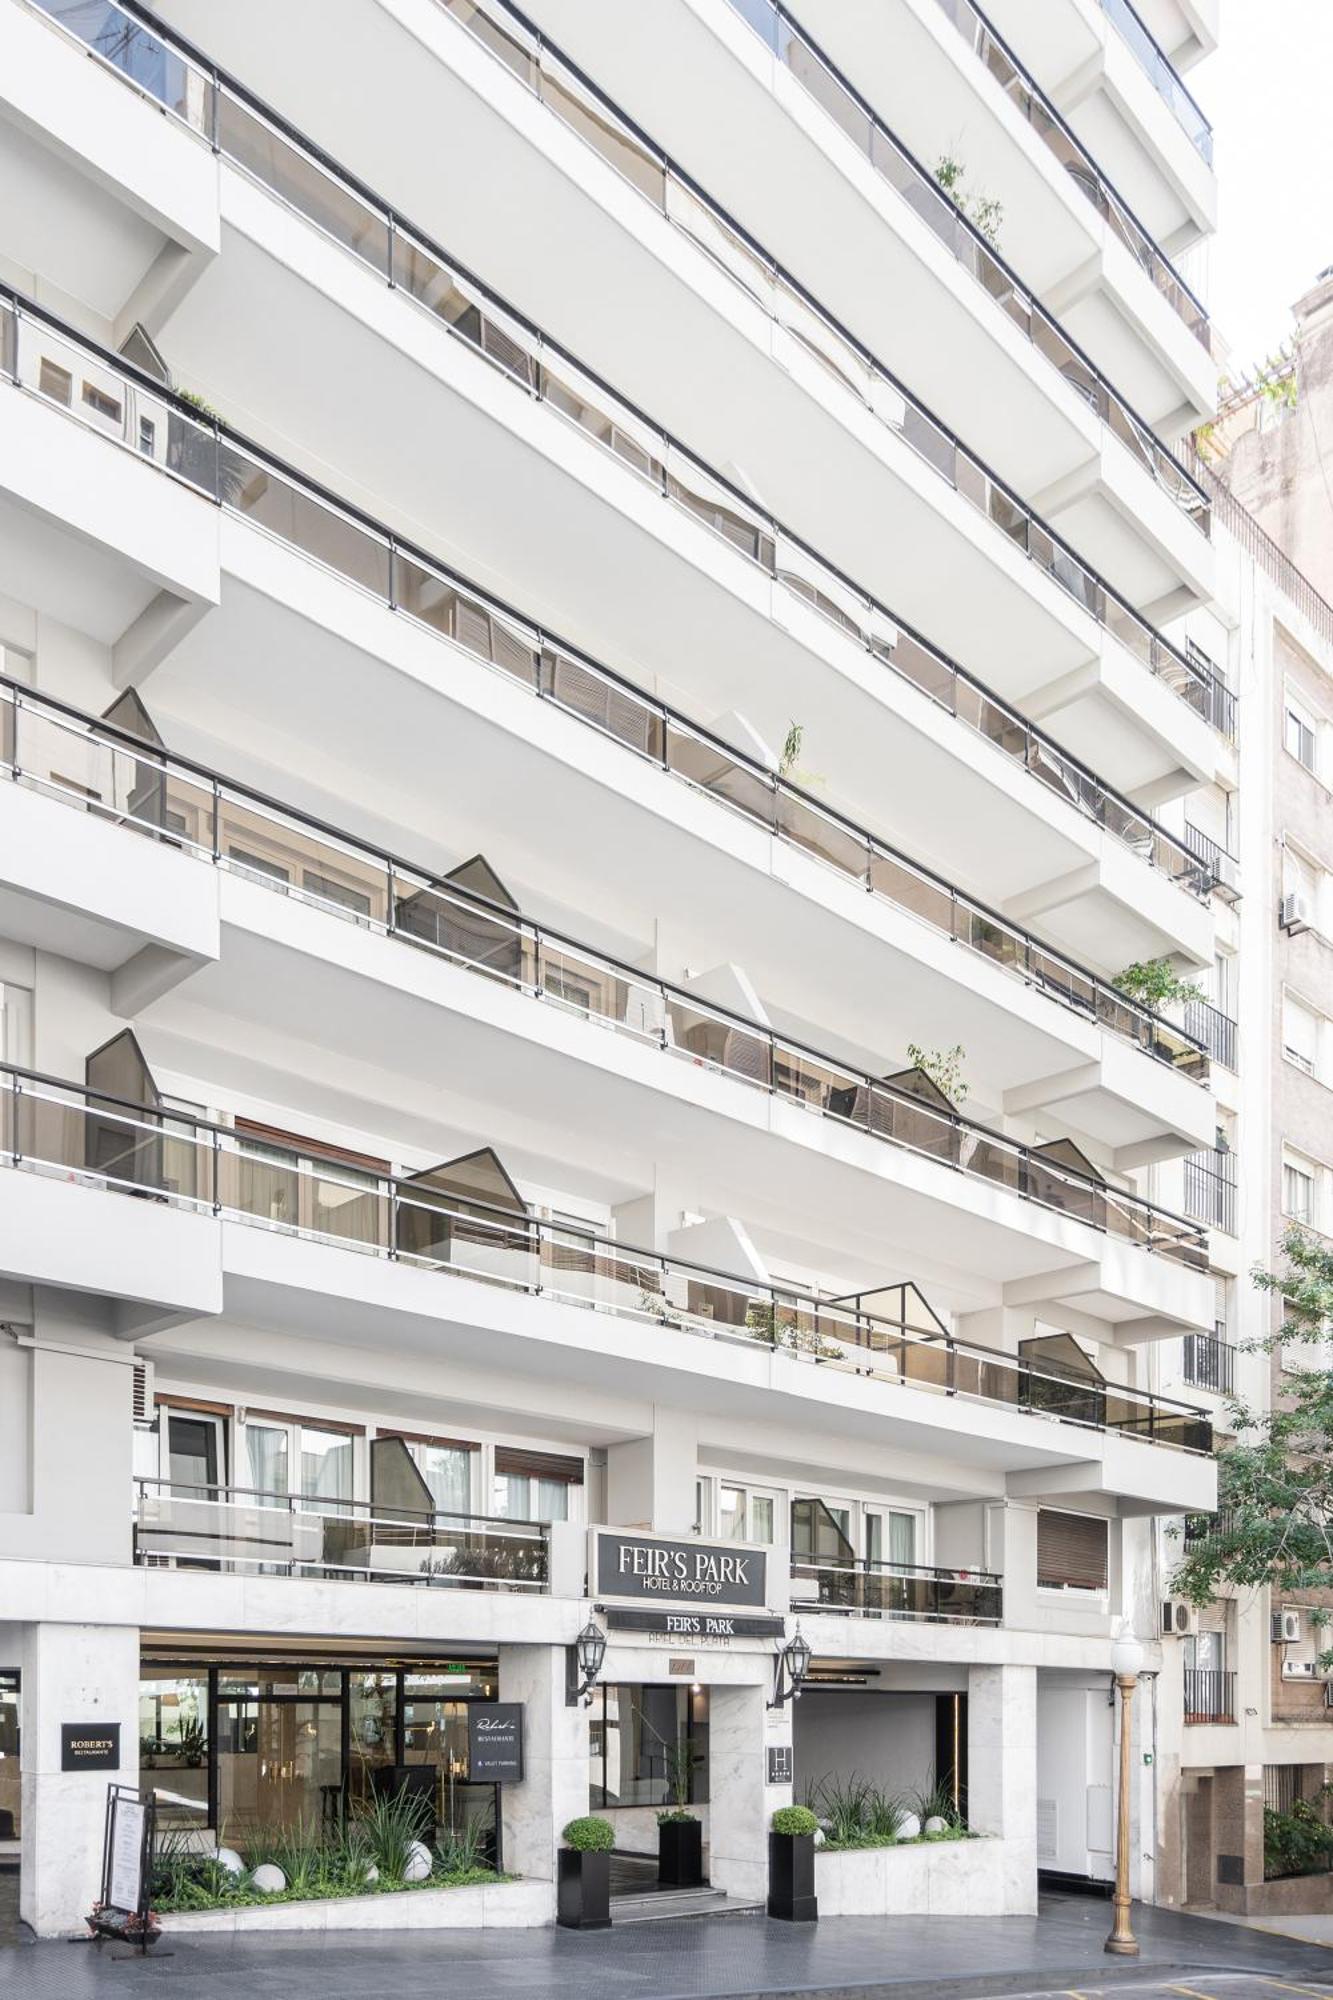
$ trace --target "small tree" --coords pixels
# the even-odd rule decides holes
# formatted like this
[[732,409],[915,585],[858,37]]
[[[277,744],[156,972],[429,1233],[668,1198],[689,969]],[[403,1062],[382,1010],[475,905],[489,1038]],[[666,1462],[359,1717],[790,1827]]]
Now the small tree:
[[936,181],[954,203],[993,248],[998,248],[999,231],[1003,220],[1003,206],[997,199],[970,192],[966,189],[967,169],[954,155],[946,154],[940,156],[934,171]]
[[968,1085],[961,1071],[966,1052],[961,1044],[956,1044],[947,1050],[927,1049],[911,1042],[907,1048],[909,1061],[929,1078],[952,1104],[956,1105],[968,1095]]
[[[1238,1399],[1228,1409],[1235,1440],[1219,1454],[1219,1513],[1209,1531],[1186,1547],[1172,1585],[1198,1606],[1210,1602],[1222,1584],[1290,1591],[1333,1589],[1333,1371],[1313,1352],[1309,1364],[1294,1372],[1276,1407],[1255,1412]],[[1254,1285],[1282,1301],[1284,1317],[1278,1330],[1242,1344],[1243,1351],[1271,1353],[1291,1347],[1323,1348],[1333,1327],[1333,1249],[1294,1227],[1282,1238],[1283,1266],[1279,1271],[1254,1270]],[[1330,1615],[1315,1608],[1309,1615],[1317,1628],[1327,1623]],[[1332,1648],[1321,1655],[1321,1665],[1333,1664]]]
[[1204,1000],[1203,991],[1196,984],[1180,979],[1166,957],[1148,961],[1132,963],[1114,978],[1113,985],[1128,997],[1154,1009],[1167,1005]]

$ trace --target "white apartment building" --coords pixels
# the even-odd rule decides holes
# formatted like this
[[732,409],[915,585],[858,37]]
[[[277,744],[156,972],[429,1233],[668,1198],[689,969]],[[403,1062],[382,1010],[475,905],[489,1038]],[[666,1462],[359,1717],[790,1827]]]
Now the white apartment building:
[[[0,1040],[0,1840],[20,1854],[22,1915],[43,1935],[78,1928],[96,1893],[107,1772],[63,1769],[62,1729],[95,1723],[172,1822],[209,1843],[251,1825],[336,1817],[389,1773],[415,1767],[443,1825],[479,1818],[521,1889],[496,1921],[550,1922],[560,1828],[590,1806],[644,1853],[667,1786],[660,1744],[686,1733],[713,1888],[762,1896],[769,1812],[830,1775],[953,1791],[979,1834],[965,1901],[972,1914],[1033,1910],[1038,1872],[1105,1881],[1114,1849],[1112,1642],[1135,1633],[1148,1649],[1131,1810],[1136,1894],[1178,1896],[1162,1779],[1174,1750],[1160,1524],[1214,1507],[1213,1398],[1180,1377],[1182,1345],[1215,1336],[1217,1276],[1242,1267],[1184,1185],[1235,1102],[1218,1050],[1235,1010],[1153,1012],[1114,983],[1136,961],[1207,975],[1240,926],[1219,815],[1246,750],[1227,659],[1198,640],[1218,585],[1208,497],[1178,455],[1215,390],[1207,314],[1176,267],[1214,220],[1211,135],[1179,73],[1215,42],[1216,0],[859,0],[658,0],[483,0],[164,0],[160,19],[113,0],[0,0]],[[525,1777],[498,1787],[471,1776],[469,1704],[523,1704]],[[607,1641],[590,1707],[568,1697],[569,1648],[591,1621]],[[774,1706],[776,1653],[799,1627],[813,1654],[801,1699]],[[739,1582],[648,1593],[653,1550]],[[958,1908],[958,1884],[937,1870],[889,1907]]]

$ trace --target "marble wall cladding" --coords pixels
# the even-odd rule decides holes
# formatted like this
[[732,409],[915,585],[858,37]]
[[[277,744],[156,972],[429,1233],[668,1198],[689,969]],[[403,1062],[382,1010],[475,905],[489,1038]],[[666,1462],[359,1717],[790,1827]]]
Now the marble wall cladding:
[[902,1845],[898,1847],[834,1852],[819,1850],[816,1856],[816,1890],[821,1917],[844,1915],[965,1915],[974,1916],[1034,1914],[1036,1910],[1035,1862],[1030,1842],[980,1837],[973,1841]]
[[709,1742],[710,1776],[710,1882],[732,1894],[755,1897],[767,1893],[767,1823],[773,1806],[790,1801],[790,1790],[766,1786],[765,1688],[761,1685],[714,1686],[710,1693]]
[[972,1665],[968,1671],[969,1818],[975,1832],[1030,1841],[1036,1847],[1036,1669],[1032,1667]]
[[525,1881],[454,1889],[425,1889],[409,1892],[255,1906],[234,1910],[184,1912],[162,1917],[166,1933],[242,1933],[272,1931],[326,1931],[500,1927],[539,1927],[554,1920],[554,1883]]
[[[137,1628],[45,1623],[28,1627],[23,1657],[24,1721],[21,1769],[23,1835],[20,1884],[20,1914],[40,1937],[84,1933],[84,1920],[99,1895],[107,1788],[110,1782],[138,1785],[138,1719],[139,1635]],[[118,1771],[65,1772],[61,1768],[61,1726],[65,1723],[119,1725],[121,1762]]]
[[564,1825],[589,1811],[589,1713],[583,1704],[572,1707],[566,1703],[566,1655],[563,1647],[503,1645],[499,1648],[500,1698],[524,1703],[524,1780],[502,1787],[501,1800],[506,1870],[544,1883],[554,1880],[556,1852]]

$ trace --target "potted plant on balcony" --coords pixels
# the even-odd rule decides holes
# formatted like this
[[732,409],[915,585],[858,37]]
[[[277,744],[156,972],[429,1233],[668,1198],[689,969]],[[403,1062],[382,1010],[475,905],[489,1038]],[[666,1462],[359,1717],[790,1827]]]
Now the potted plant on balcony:
[[563,1828],[562,1838],[566,1844],[558,1851],[557,1923],[564,1928],[595,1929],[610,1927],[610,1857],[614,1842],[614,1828],[606,1819],[592,1815],[575,1818]]
[[818,1915],[814,1876],[815,1834],[818,1828],[818,1818],[808,1807],[790,1806],[774,1811],[769,1838],[769,1882],[767,1913],[772,1918],[801,1922],[817,1921]]
[[664,1749],[669,1798],[668,1807],[657,1815],[659,1846],[659,1884],[674,1888],[691,1888],[702,1885],[702,1824],[698,1816],[688,1809],[694,1754],[688,1738],[682,1736]]

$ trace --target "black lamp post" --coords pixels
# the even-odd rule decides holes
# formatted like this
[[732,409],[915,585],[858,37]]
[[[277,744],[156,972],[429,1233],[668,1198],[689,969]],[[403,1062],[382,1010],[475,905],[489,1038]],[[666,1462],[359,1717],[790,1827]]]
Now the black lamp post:
[[769,1708],[779,1709],[799,1697],[811,1661],[811,1647],[801,1633],[798,1622],[793,1637],[776,1653],[774,1699],[768,1703]]
[[566,1695],[567,1705],[575,1705],[581,1700],[587,1705],[591,1704],[593,1689],[603,1664],[607,1645],[606,1636],[602,1629],[590,1620],[582,1630],[573,1645],[567,1648],[567,1680]]

